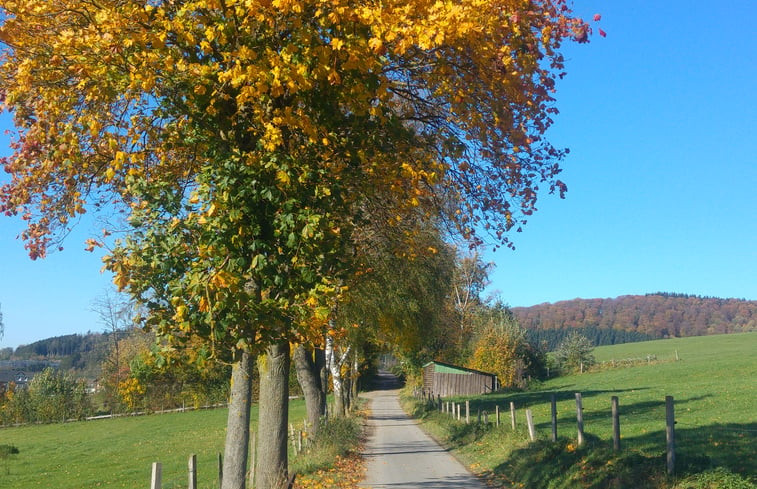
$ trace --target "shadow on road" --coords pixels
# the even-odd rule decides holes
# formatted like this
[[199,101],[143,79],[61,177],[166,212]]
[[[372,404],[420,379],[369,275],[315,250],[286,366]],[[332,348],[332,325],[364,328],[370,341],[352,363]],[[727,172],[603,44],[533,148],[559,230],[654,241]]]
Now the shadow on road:
[[423,489],[427,488],[440,489],[459,489],[462,487],[469,487],[471,480],[471,476],[464,476],[456,477],[437,478],[432,478],[408,482],[385,483],[373,485],[371,489]]
[[379,391],[394,390],[402,388],[404,385],[404,381],[387,371],[379,371],[370,381],[369,385],[367,386],[369,391]]

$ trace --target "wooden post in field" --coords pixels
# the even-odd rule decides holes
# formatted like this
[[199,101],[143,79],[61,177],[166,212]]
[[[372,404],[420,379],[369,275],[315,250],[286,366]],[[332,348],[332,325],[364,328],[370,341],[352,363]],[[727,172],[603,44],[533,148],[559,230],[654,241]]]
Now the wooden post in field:
[[292,443],[293,452],[297,453],[297,447],[296,436],[294,428],[292,423],[289,424],[291,444]]
[[482,421],[482,413],[480,407],[477,411],[477,424],[479,424],[480,425]]
[[583,416],[582,397],[580,393],[575,393],[576,402],[577,422],[577,443],[579,446],[584,444],[584,435]]
[[616,452],[620,450],[620,434],[619,411],[619,401],[617,396],[611,396],[612,412],[613,439],[613,448]]
[[527,422],[530,441],[535,441],[536,437],[534,424],[531,410],[527,408],[526,412],[526,416]]
[[515,405],[513,401],[510,401],[510,406],[511,422],[512,430],[516,430],[516,426]]
[[218,472],[219,488],[223,487],[222,486],[223,474],[223,460],[222,455],[219,451],[218,456]]
[[155,462],[152,465],[151,482],[150,489],[161,489],[162,467],[161,462]]
[[674,398],[671,396],[665,396],[666,410],[666,428],[667,450],[667,472],[669,475],[673,475],[675,471],[675,426],[674,403]]
[[195,454],[191,454],[189,458],[188,463],[188,489],[197,489],[197,458]]
[[467,400],[465,402],[465,418],[466,424],[470,424],[470,402],[471,401]]
[[677,361],[681,360],[679,358],[678,350],[675,350],[675,360]]
[[555,442],[557,441],[557,415],[556,400],[556,396],[553,392],[551,395],[551,413],[552,435],[552,441]]
[[457,403],[457,420],[460,421],[461,419],[461,404]]
[[498,405],[496,405],[495,408],[496,425],[497,429],[500,425],[500,410]]

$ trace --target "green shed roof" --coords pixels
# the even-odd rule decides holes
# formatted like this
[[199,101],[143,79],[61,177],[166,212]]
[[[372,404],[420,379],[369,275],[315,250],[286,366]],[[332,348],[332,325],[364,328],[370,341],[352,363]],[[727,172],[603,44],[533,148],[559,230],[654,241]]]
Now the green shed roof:
[[423,368],[433,364],[435,372],[444,373],[469,374],[475,373],[477,374],[494,376],[495,374],[490,373],[477,370],[454,365],[448,364],[441,362],[433,361],[423,365]]

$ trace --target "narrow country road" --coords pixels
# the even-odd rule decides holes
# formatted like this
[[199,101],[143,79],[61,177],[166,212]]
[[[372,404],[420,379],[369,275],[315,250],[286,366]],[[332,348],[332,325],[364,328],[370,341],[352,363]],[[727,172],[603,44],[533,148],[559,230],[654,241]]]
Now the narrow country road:
[[417,424],[402,411],[398,399],[399,384],[393,375],[381,371],[379,375],[378,389],[364,395],[371,401],[371,414],[368,419],[369,429],[369,438],[364,453],[367,464],[366,478],[359,487],[369,489],[486,489],[485,485],[464,468],[461,464],[420,429]]

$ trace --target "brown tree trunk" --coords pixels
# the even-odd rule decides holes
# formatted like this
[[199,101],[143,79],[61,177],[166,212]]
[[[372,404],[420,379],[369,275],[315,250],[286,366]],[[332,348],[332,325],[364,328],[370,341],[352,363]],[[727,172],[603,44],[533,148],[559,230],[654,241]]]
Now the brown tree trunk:
[[279,489],[286,479],[288,462],[287,453],[288,399],[289,391],[288,386],[290,363],[290,351],[288,342],[284,341],[267,347],[266,355],[259,357],[258,365],[260,376],[260,398],[259,405],[257,461],[256,474],[256,489]]
[[328,377],[329,373],[326,364],[326,357],[325,350],[321,348],[315,348],[315,367],[320,377],[320,388],[322,393],[320,410],[321,416],[326,415],[326,407],[328,391]]
[[313,353],[307,349],[301,344],[294,350],[294,360],[298,381],[302,389],[305,398],[308,424],[308,438],[312,440],[317,434],[322,413],[322,407],[326,401],[320,385],[320,376],[313,358]]
[[239,360],[232,365],[231,396],[228,411],[227,429],[224,452],[222,489],[244,489],[248,455],[250,415],[253,363],[249,353],[243,352]]

